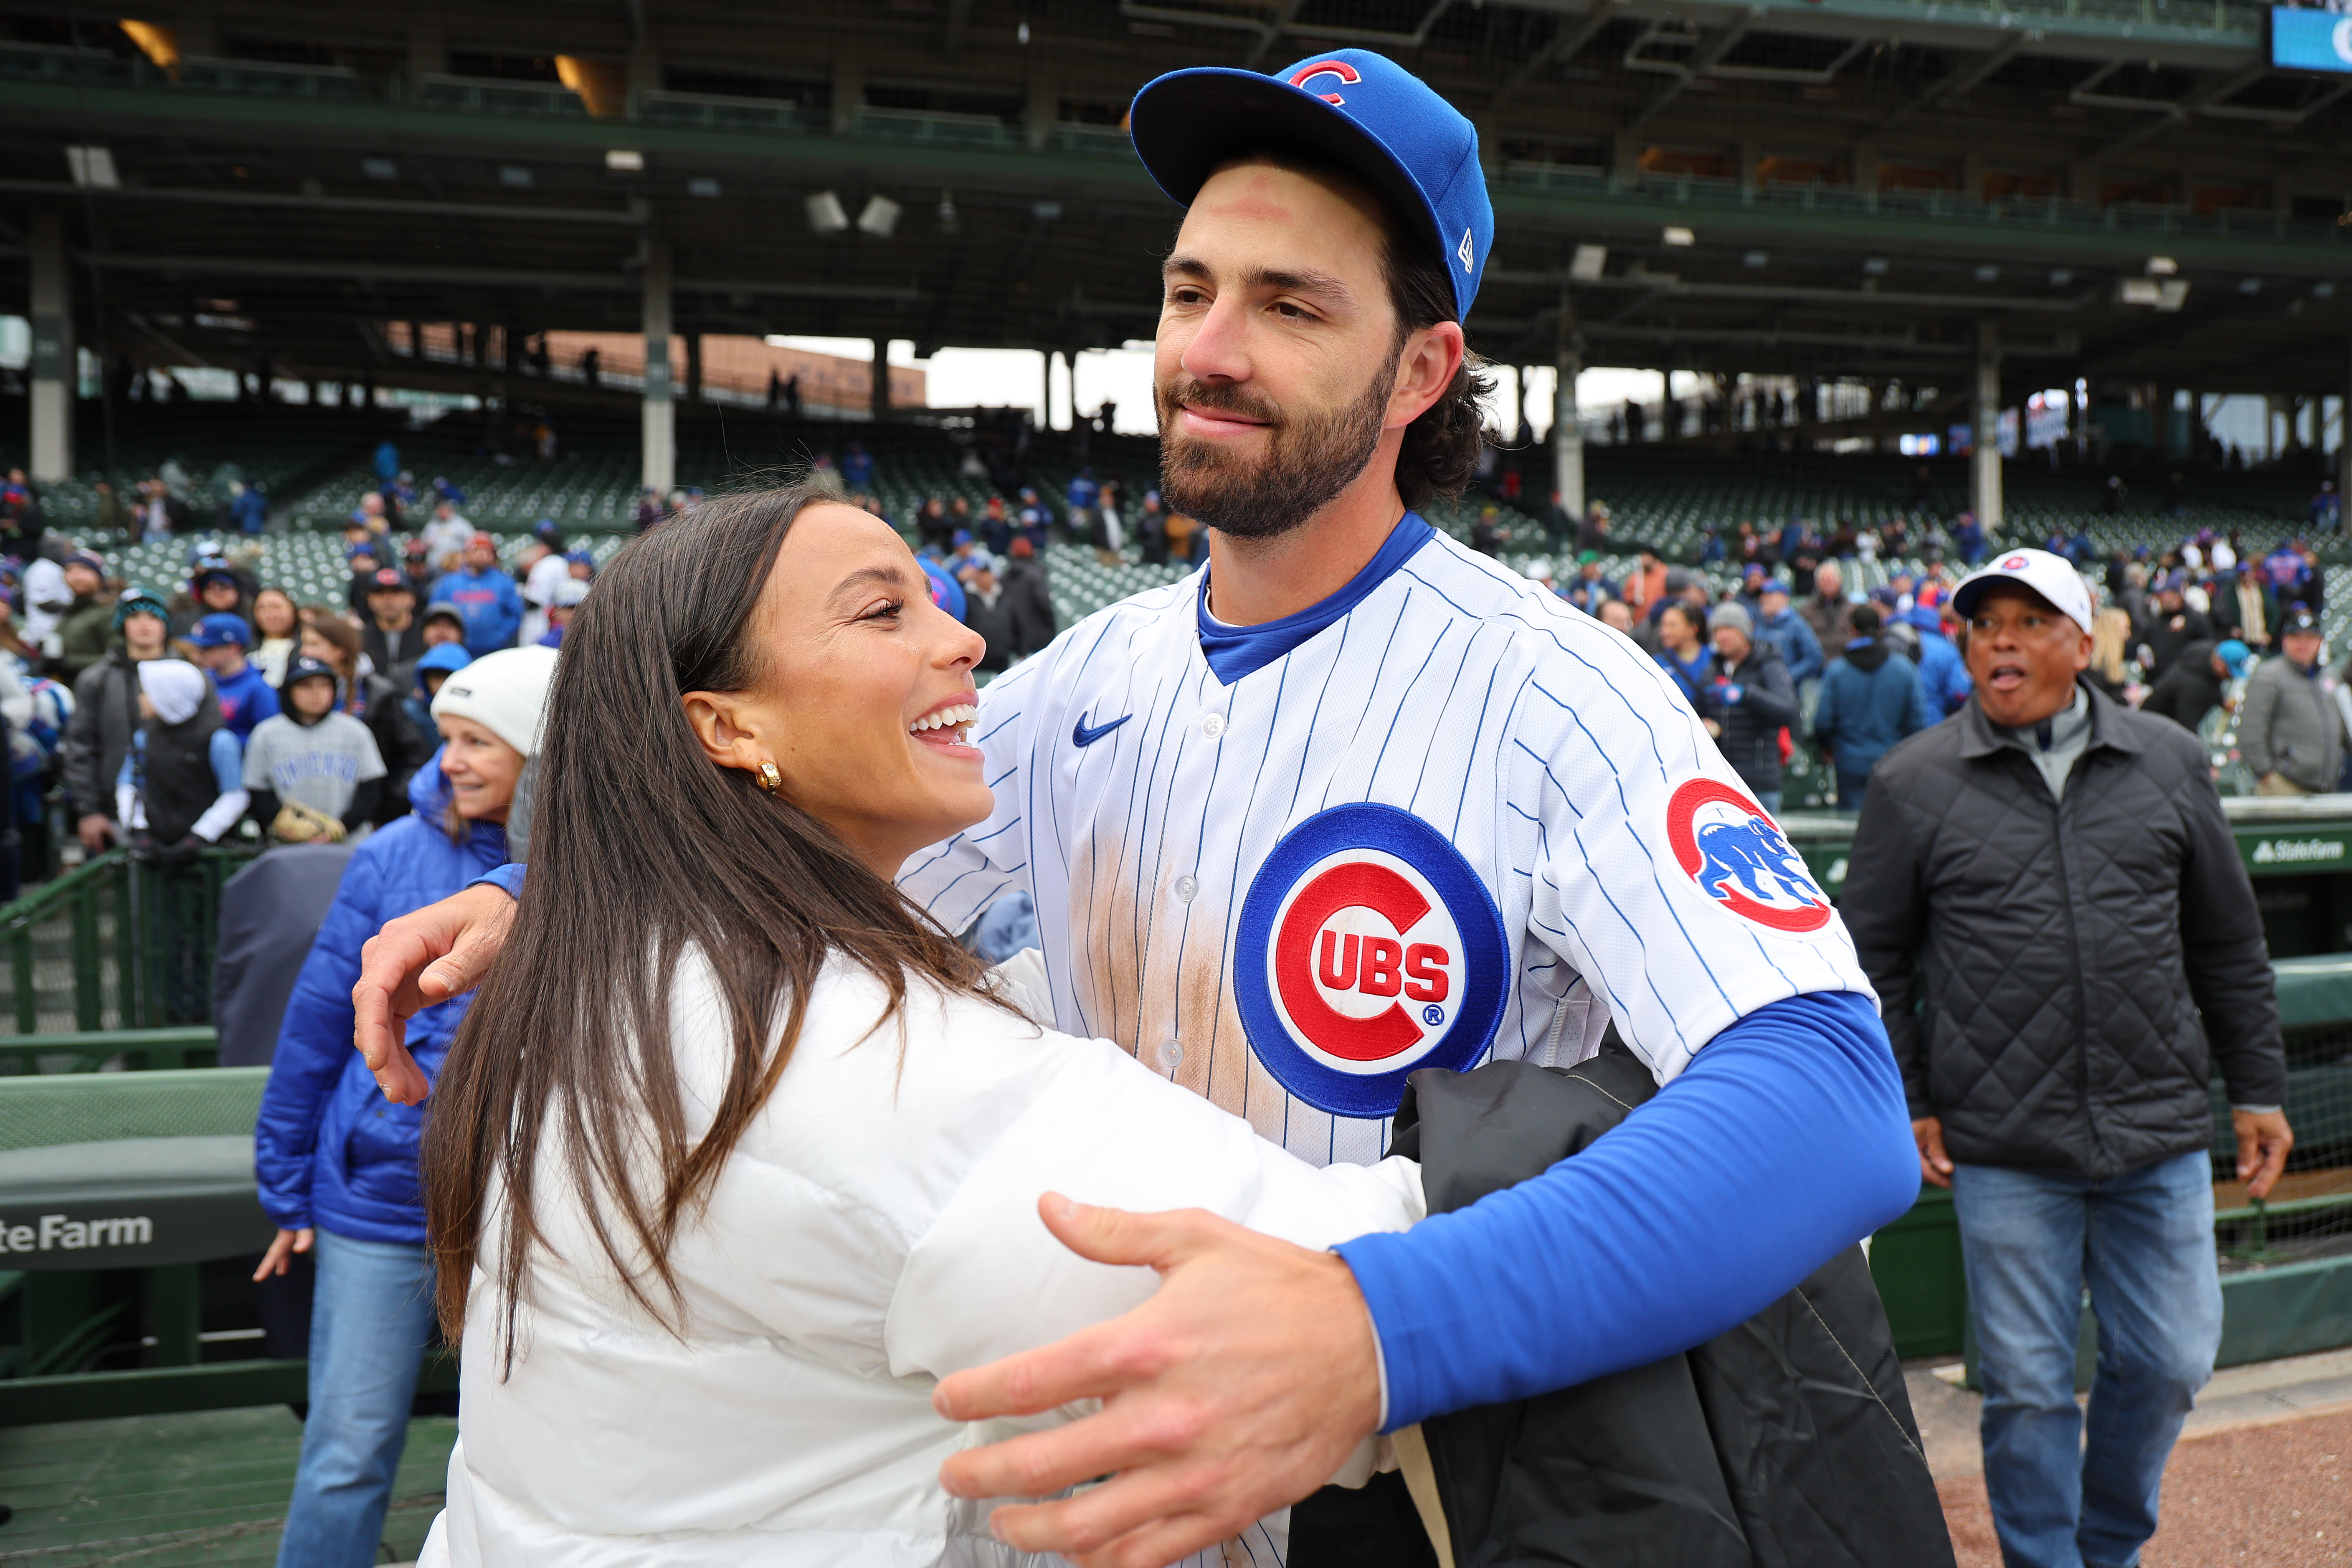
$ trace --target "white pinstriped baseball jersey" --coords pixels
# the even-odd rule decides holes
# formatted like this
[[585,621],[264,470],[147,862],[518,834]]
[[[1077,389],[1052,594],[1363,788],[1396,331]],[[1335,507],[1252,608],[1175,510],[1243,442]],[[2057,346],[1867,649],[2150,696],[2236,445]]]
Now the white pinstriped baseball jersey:
[[[1591,1053],[1610,1019],[1663,1082],[1734,1018],[1801,992],[1869,989],[1843,923],[1664,674],[1632,641],[1407,515],[1381,557],[1309,619],[1346,608],[1298,641],[1299,626],[1222,630],[1200,612],[1205,573],[1106,607],[984,689],[976,732],[997,805],[989,820],[909,859],[900,883],[953,931],[1015,888],[1033,893],[1060,1028],[1113,1039],[1313,1163],[1376,1161],[1406,1072],[1425,1066],[1465,1069],[1491,1055],[1571,1062]],[[1215,639],[1223,679],[1202,647],[1204,627]]]

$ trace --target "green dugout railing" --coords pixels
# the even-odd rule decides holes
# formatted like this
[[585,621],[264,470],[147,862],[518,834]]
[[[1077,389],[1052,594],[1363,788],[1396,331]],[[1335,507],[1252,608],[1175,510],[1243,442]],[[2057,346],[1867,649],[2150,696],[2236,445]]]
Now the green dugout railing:
[[9,994],[0,1025],[20,1037],[198,1025],[209,1021],[220,887],[253,858],[254,850],[216,847],[169,863],[123,848],[112,848],[0,910],[0,939],[6,946]]
[[[2234,1182],[2235,1148],[2225,1094],[2213,1086],[2217,1243],[2224,1258],[2225,1331],[2221,1361],[2225,1365],[2352,1344],[2352,795],[2285,800],[2226,796],[2222,803],[2241,859],[2252,879],[2273,961],[2288,1068],[2286,1111],[2297,1139],[2286,1174],[2267,1202],[2252,1202]],[[1968,1310],[1958,1226],[1948,1193],[1925,1186],[1914,1208],[1874,1239],[1871,1262],[1903,1355],[1962,1354],[1968,1348]],[[1833,899],[1843,891],[1853,840],[1853,817],[1792,813],[1780,820],[1790,843]]]

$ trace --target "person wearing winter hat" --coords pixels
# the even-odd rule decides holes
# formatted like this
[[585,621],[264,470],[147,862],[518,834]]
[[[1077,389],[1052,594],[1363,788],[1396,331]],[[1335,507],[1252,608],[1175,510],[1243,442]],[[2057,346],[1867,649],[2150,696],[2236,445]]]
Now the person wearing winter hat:
[[119,598],[110,616],[116,640],[99,662],[85,669],[75,684],[75,708],[63,746],[64,773],[79,838],[88,852],[97,854],[121,837],[116,815],[115,782],[140,721],[138,666],[168,657],[168,614],[162,599],[143,590],[131,590]]
[[107,570],[103,560],[90,552],[79,551],[69,555],[61,568],[71,600],[58,615],[53,634],[56,638],[55,676],[69,687],[77,682],[82,673],[104,658],[117,627],[113,621],[114,602],[106,594]]
[[443,741],[430,712],[430,704],[449,676],[473,661],[461,644],[452,640],[431,647],[415,662],[413,692],[404,700],[404,707],[413,725],[428,744],[437,749]]
[[[554,649],[535,647],[500,650],[477,658],[443,682],[430,710],[448,746],[453,717],[485,731],[516,753],[515,768],[535,752],[547,691],[559,658]],[[459,784],[460,798],[466,786]]]
[[217,841],[246,812],[241,746],[224,722],[220,703],[203,669],[175,658],[156,658],[138,665],[140,729],[134,733],[115,782],[118,820],[131,836],[169,848]]
[[280,690],[281,712],[257,726],[247,746],[242,774],[254,818],[266,835],[291,843],[338,840],[369,824],[379,806],[386,766],[368,725],[339,709],[343,681],[332,666],[306,654],[290,661]]
[[[278,1559],[281,1564],[333,1568],[373,1561],[406,1434],[415,1380],[431,1334],[436,1290],[417,1173],[421,1110],[385,1103],[352,1043],[352,994],[363,945],[385,921],[447,896],[509,858],[505,824],[527,753],[533,746],[557,656],[537,647],[490,654],[448,678],[435,705],[446,743],[409,787],[412,812],[380,828],[356,848],[289,996],[255,1131],[255,1167],[260,1204],[280,1227],[255,1278],[283,1275],[294,1252],[315,1256],[307,1419]],[[424,1009],[410,1023],[405,1040],[429,1079],[436,1075],[470,997]],[[330,687],[325,668],[297,666],[294,685]]]
[[116,818],[131,845],[151,853],[157,865],[151,895],[156,900],[153,961],[166,1025],[203,1022],[208,1011],[206,921],[200,917],[204,874],[190,865],[198,847],[217,842],[244,815],[247,800],[240,780],[240,746],[223,723],[220,706],[204,670],[175,658],[155,658],[137,665],[140,722],[115,778]]
[[279,711],[278,693],[246,657],[253,630],[242,617],[232,613],[215,613],[200,619],[185,639],[196,653],[196,662],[211,674],[226,726],[234,735],[240,748],[257,724]]
[[567,579],[555,586],[547,612],[548,628],[537,640],[536,646],[555,648],[561,647],[567,627],[589,595],[591,584],[576,579]]
[[1753,616],[1735,600],[1715,606],[1708,630],[1714,651],[1699,681],[1696,709],[1727,760],[1769,814],[1780,811],[1782,777],[1781,737],[1785,729],[1798,721],[1801,704],[1785,660],[1772,642],[1757,637]]
[[454,605],[444,603],[432,605],[425,609],[420,624],[422,644],[426,649],[448,644],[463,647],[466,624],[464,616]]
[[184,637],[201,619],[211,615],[232,614],[248,621],[253,585],[225,557],[205,553],[194,562],[185,593],[173,596],[169,607],[173,636]]

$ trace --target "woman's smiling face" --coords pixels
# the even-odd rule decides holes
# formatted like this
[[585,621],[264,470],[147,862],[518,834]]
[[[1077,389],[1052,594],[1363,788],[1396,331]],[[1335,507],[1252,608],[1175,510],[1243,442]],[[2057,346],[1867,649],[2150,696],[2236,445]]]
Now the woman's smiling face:
[[969,729],[978,714],[971,670],[984,650],[983,639],[931,603],[928,579],[899,536],[882,521],[844,503],[822,502],[803,510],[789,530],[753,614],[751,636],[768,659],[754,685],[743,692],[684,694],[688,715],[713,761],[757,773],[763,760],[775,763],[786,797],[826,824],[879,874],[890,878],[908,856],[985,817],[994,805]]

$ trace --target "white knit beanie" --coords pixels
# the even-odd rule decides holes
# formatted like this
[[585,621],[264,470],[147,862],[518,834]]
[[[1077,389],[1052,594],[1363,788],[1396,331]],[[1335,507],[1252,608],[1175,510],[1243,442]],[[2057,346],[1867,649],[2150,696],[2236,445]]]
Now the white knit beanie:
[[479,723],[526,757],[535,754],[547,700],[559,656],[556,649],[537,646],[497,650],[448,675],[429,709],[436,722],[456,716]]
[[175,725],[194,716],[202,704],[207,684],[205,673],[193,665],[174,658],[142,661],[136,667],[142,689],[153,704],[158,721],[166,725]]

